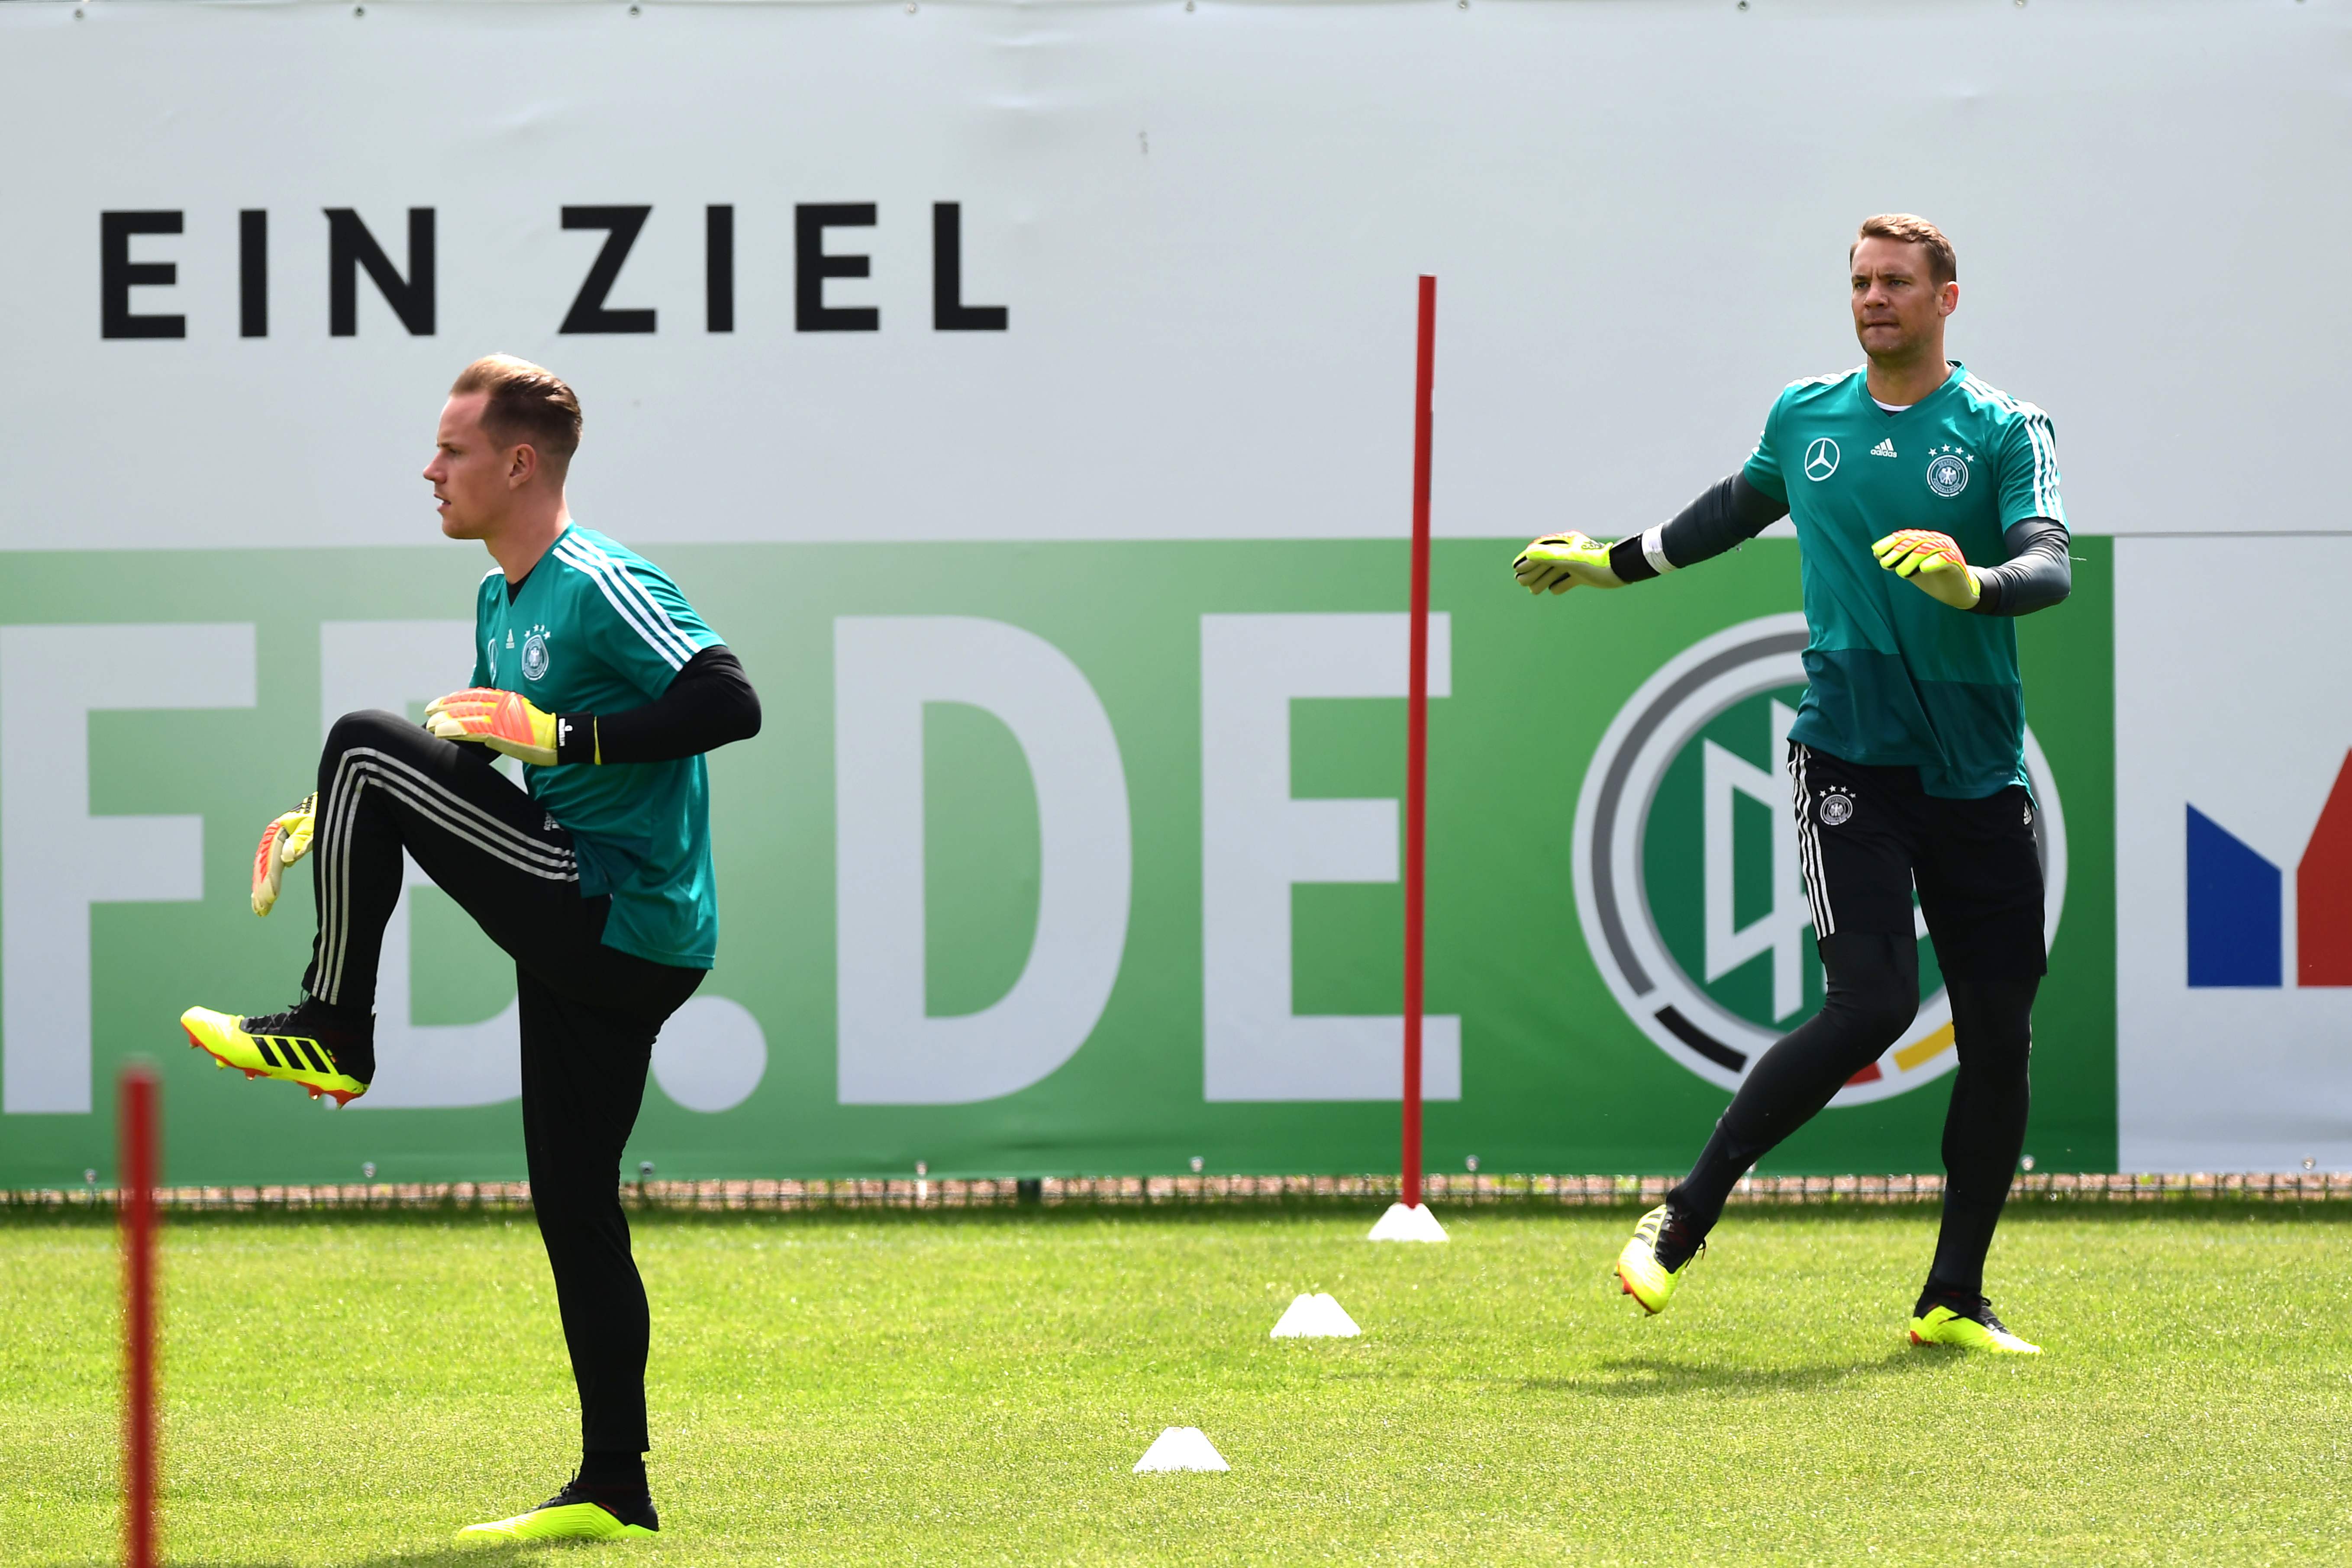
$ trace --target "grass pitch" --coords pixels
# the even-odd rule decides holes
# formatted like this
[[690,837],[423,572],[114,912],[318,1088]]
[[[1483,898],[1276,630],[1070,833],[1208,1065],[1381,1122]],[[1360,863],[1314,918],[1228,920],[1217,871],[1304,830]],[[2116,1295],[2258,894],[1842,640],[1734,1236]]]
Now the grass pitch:
[[[2049,1347],[2037,1361],[1913,1350],[1899,1335],[1933,1240],[1931,1209],[1734,1210],[1669,1314],[1642,1321],[1608,1274],[1634,1212],[1455,1211],[1447,1247],[1366,1245],[1370,1212],[1223,1210],[636,1217],[637,1251],[654,1299],[653,1467],[663,1538],[565,1552],[563,1563],[2198,1563],[2352,1562],[2352,1218],[2324,1208],[2137,1209],[2019,1204],[1995,1247],[1995,1301],[2014,1328]],[[545,1263],[528,1215],[181,1217],[166,1229],[166,1552],[176,1564],[500,1563],[539,1552],[450,1552],[453,1528],[534,1504],[570,1473],[577,1421]],[[79,1565],[116,1557],[116,1254],[103,1220],[0,1222],[0,1563]],[[1132,1476],[1131,1464],[1167,1425],[1202,1426],[1234,1468],[1228,1475]],[[1367,1331],[1356,1342],[1269,1342],[1265,1331],[1296,1292],[1330,1289]]]

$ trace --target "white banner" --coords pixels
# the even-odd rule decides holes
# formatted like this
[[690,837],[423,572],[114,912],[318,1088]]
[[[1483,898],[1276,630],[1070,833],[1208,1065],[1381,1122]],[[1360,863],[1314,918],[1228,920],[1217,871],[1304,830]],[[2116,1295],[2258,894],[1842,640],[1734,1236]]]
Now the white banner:
[[2077,526],[2122,532],[2334,527],[2347,296],[2288,282],[2352,247],[2345,6],[2037,0],[2030,6],[1527,3],[1009,5],[0,5],[0,132],[11,150],[0,303],[12,370],[0,389],[0,549],[394,542],[433,538],[419,468],[439,395],[459,364],[491,348],[538,357],[576,381],[589,418],[573,490],[583,519],[633,542],[1358,536],[1406,525],[1413,274],[1440,276],[1437,527],[1454,535],[1520,535],[1566,521],[1609,532],[1655,521],[1739,461],[1781,384],[1854,362],[1842,258],[1857,218],[1890,207],[1934,216],[1957,239],[1964,296],[1952,349],[1987,378],[2053,413]]
[[2342,607],[2352,594],[2352,540],[2122,541],[2117,543],[2118,1147],[2123,1170],[2352,1169],[2352,714],[2344,700],[2352,631]]

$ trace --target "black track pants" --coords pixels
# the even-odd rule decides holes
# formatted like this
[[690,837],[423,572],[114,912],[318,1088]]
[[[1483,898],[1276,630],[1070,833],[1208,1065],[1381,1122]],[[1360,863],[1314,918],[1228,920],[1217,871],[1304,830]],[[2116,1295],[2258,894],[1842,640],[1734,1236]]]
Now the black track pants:
[[1690,1175],[1669,1194],[1669,1200],[1690,1222],[1685,1230],[1694,1244],[1713,1226],[1736,1183],[1759,1160],[1817,1114],[1850,1078],[1878,1058],[1913,1021],[1919,1003],[1916,945],[1913,938],[1854,933],[1821,938],[1817,945],[1825,968],[1825,997],[1821,1010],[1759,1058],[1724,1113]]
[[1822,1009],[1758,1058],[1687,1178],[1670,1194],[1692,1247],[1716,1222],[1733,1185],[1756,1162],[1820,1111],[1851,1077],[1876,1060],[1915,1020],[1919,998],[1916,919],[1923,915],[1948,989],[1958,1062],[1941,1147],[1947,1175],[1942,1230],[1927,1291],[1972,1305],[1981,1290],[1984,1262],[2022,1145],[2028,1111],[2032,1007],[2045,964],[2043,879],[2032,799],[2021,784],[1970,800],[1928,796],[1915,768],[1860,765],[1800,743],[1791,743],[1788,762],[1799,850],[1827,983]]
[[[1687,1177],[1670,1193],[1669,1201],[1689,1219],[1686,1235],[1694,1245],[1715,1225],[1733,1186],[1758,1161],[1820,1111],[1852,1076],[1879,1058],[1910,1024],[1917,1009],[1917,957],[1915,939],[1860,933],[1823,938],[1818,945],[1826,970],[1827,994],[1822,1010],[1757,1060]],[[1948,980],[1958,1064],[1941,1144],[1947,1179],[1941,1230],[1927,1292],[1970,1303],[1981,1293],[1984,1262],[2022,1148],[2030,1100],[2031,1012],[2039,979]]]
[[1959,1059],[1941,1145],[1947,1180],[1940,1234],[1926,1291],[1971,1304],[1983,1293],[1983,1266],[2024,1144],[2030,1103],[2031,1016],[2039,979],[1968,980],[1948,979]]
[[618,1194],[620,1156],[640,1108],[652,1046],[664,1022],[699,985],[705,972],[655,963],[602,945],[608,898],[583,899],[571,835],[490,765],[487,749],[446,742],[390,712],[356,712],[335,722],[320,761],[312,868],[321,924],[304,988],[329,1005],[372,1012],[383,933],[401,890],[404,849],[515,961],[520,1002],[523,1127],[534,1207],[550,1259],[581,1402],[585,1451],[642,1453],[648,1447],[644,1381],[649,1338],[648,1310]]

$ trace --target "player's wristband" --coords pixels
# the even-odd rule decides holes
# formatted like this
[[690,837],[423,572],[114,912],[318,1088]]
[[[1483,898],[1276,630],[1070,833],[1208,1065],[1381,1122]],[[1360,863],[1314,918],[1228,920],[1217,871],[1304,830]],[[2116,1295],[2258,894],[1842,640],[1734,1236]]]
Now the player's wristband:
[[1661,574],[1660,562],[1664,559],[1662,552],[1653,555],[1650,548],[1654,542],[1653,537],[1660,531],[1654,529],[1646,534],[1633,535],[1615,542],[1610,549],[1609,562],[1611,570],[1624,583],[1629,584],[1652,579]]
[[588,711],[558,714],[557,730],[556,762],[558,765],[594,763],[601,761],[596,740],[596,715]]

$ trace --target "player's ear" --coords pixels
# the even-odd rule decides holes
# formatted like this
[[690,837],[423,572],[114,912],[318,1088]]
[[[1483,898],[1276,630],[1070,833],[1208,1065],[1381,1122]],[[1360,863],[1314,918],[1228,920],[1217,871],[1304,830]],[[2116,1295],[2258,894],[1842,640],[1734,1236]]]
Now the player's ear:
[[1948,317],[1956,311],[1959,298],[1959,287],[1956,280],[1945,283],[1938,290],[1938,300],[1939,314]]
[[509,489],[518,489],[528,486],[537,475],[540,465],[539,455],[534,447],[528,444],[520,444],[510,450],[508,481]]

